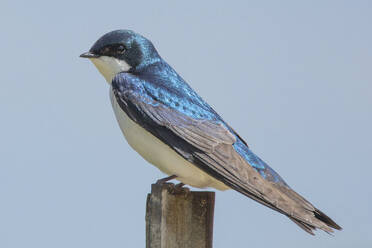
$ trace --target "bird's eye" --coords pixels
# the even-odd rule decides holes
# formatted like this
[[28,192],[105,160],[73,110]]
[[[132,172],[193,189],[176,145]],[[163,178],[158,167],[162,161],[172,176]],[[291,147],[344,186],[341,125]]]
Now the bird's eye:
[[117,48],[117,52],[121,54],[123,54],[125,51],[125,47],[123,45],[119,45]]
[[110,48],[109,47],[105,47],[102,52],[104,54],[108,54],[110,52]]

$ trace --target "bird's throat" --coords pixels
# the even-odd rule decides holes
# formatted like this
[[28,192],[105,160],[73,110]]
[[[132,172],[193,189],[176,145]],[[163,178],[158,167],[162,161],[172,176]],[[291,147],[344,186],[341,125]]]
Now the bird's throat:
[[90,59],[94,65],[95,65],[98,70],[104,77],[109,84],[111,84],[112,80],[115,76],[117,74],[121,72],[124,72],[129,71],[130,67],[124,60],[120,60],[116,58],[112,57],[105,56],[101,56],[97,58],[92,58]]

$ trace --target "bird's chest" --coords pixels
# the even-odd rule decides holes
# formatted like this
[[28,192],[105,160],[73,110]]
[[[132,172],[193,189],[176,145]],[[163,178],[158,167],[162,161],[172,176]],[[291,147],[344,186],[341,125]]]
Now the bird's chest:
[[160,156],[153,154],[165,154],[166,150],[163,146],[161,150],[159,147],[161,145],[159,140],[139,125],[129,118],[127,114],[121,108],[117,102],[114,95],[112,90],[110,88],[110,97],[113,109],[117,120],[121,130],[130,146],[149,162],[153,164],[159,164],[158,158],[156,158]]
[[113,93],[110,89],[110,96],[112,105],[116,118],[121,129],[129,145],[136,151],[145,159],[152,164],[156,166],[162,171],[167,174],[174,174],[177,170],[179,174],[180,173],[189,173],[188,168],[195,168],[190,164],[167,145],[154,136],[149,132],[129,118],[127,114],[123,111],[117,102]]

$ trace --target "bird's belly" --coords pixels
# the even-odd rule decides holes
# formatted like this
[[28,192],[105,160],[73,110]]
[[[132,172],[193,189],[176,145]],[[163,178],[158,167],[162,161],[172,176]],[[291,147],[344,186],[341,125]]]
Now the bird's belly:
[[110,96],[115,115],[122,131],[129,145],[136,151],[146,160],[157,167],[163,172],[169,175],[176,175],[178,180],[185,184],[199,188],[212,187],[221,190],[229,189],[226,185],[210,176],[194,165],[186,160],[167,145],[129,118],[125,112],[119,106],[111,90],[110,91]]

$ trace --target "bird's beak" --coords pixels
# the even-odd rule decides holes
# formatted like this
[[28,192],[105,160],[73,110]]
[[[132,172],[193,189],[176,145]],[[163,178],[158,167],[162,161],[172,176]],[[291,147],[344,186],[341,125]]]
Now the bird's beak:
[[91,52],[86,52],[82,54],[81,53],[80,57],[85,58],[96,58],[100,57],[100,56]]

